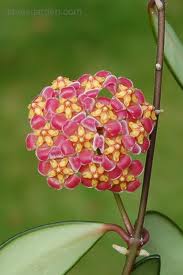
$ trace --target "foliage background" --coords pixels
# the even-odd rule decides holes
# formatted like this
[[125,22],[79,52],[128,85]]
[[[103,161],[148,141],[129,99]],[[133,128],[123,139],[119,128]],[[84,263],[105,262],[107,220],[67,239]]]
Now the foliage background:
[[[111,193],[107,192],[102,193],[82,188],[69,192],[65,190],[58,192],[47,188],[45,179],[36,173],[36,160],[33,153],[26,152],[24,142],[26,134],[29,130],[27,119],[27,105],[35,95],[58,75],[65,75],[75,79],[84,72],[95,72],[102,69],[107,69],[118,75],[124,75],[133,80],[136,86],[142,88],[149,100],[151,100],[153,83],[153,68],[155,56],[155,45],[149,25],[146,9],[146,1],[125,0],[109,2],[102,0],[98,1],[66,0],[59,1],[37,0],[26,1],[18,0],[7,0],[0,3],[0,79],[0,91],[1,95],[0,108],[1,133],[0,138],[1,153],[0,164],[1,170],[0,215],[1,219],[0,232],[0,241],[3,241],[20,231],[42,224],[64,220],[93,220],[120,223],[120,218]],[[165,68],[162,102],[162,108],[166,111],[161,115],[159,132],[155,158],[151,191],[148,208],[160,211],[174,219],[183,228],[182,207],[183,184],[182,179],[182,158],[183,150],[182,142],[183,132],[182,113],[183,93],[167,70]],[[100,241],[97,245],[69,274],[73,275],[114,274],[119,274],[122,262],[121,256],[111,249],[112,242],[120,244],[120,240],[115,235],[110,234]],[[79,15],[67,16],[12,16],[8,14],[8,9],[23,9],[27,11],[46,8],[51,9],[80,9]],[[180,0],[169,1],[167,8],[167,17],[179,35],[183,40],[182,23],[183,6]],[[135,219],[140,192],[140,190],[133,195],[125,194],[123,196],[132,218]]]

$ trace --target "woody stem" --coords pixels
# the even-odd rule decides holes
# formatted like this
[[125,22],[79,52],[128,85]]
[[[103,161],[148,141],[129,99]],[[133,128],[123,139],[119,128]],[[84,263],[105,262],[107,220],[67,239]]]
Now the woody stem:
[[[129,248],[129,253],[126,259],[122,274],[125,275],[129,275],[132,271],[135,260],[137,256],[137,253],[140,248],[140,239],[142,235],[144,221],[146,210],[148,198],[150,183],[151,174],[154,154],[158,122],[158,118],[155,127],[150,137],[151,143],[150,147],[148,151],[145,166],[144,178],[138,214],[137,220],[135,226],[135,230],[134,237],[131,241]],[[165,5],[164,0],[150,0],[149,3],[152,9],[155,4],[157,9],[158,15],[158,32],[157,51],[155,71],[154,97],[154,103],[155,109],[160,109],[161,90],[162,82],[163,63],[164,53],[164,48],[165,26]]]

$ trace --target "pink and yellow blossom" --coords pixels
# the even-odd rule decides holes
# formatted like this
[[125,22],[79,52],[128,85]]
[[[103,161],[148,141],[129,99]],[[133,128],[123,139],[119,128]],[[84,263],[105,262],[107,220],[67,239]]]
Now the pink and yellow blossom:
[[[72,189],[81,184],[87,187],[96,189],[101,191],[105,190],[109,190],[113,192],[134,191],[140,186],[139,176],[143,171],[143,166],[141,162],[133,159],[135,155],[147,152],[150,144],[149,136],[153,130],[156,119],[156,114],[153,106],[147,102],[142,91],[134,87],[132,81],[123,77],[117,77],[106,71],[99,71],[95,75],[85,74],[75,80],[71,80],[65,77],[60,76],[49,86],[44,88],[28,107],[29,111],[29,119],[32,132],[26,137],[26,145],[28,150],[35,150],[39,162],[38,167],[39,173],[47,178],[48,185],[56,189],[68,188]],[[102,89],[108,90],[111,96],[99,96]]]

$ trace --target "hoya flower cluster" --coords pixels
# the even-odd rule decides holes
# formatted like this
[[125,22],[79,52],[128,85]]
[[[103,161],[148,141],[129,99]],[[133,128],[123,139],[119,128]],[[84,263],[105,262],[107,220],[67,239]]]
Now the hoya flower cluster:
[[147,151],[150,143],[149,136],[153,129],[156,118],[154,107],[146,102],[145,98],[141,90],[135,88],[129,79],[122,77],[117,77],[106,71],[99,71],[95,75],[85,74],[78,79],[73,81],[61,76],[54,80],[51,86],[44,88],[41,93],[37,96],[29,106],[29,117],[32,133],[28,134],[26,141],[27,149],[34,150],[39,161],[38,170],[40,174],[47,177],[47,181],[50,186],[56,189],[61,189],[64,187],[72,189],[81,184],[87,187],[99,190],[110,190],[114,192],[118,192],[127,191],[132,192],[138,188],[140,184],[138,177],[143,172],[143,165],[138,159],[134,160],[133,157]]

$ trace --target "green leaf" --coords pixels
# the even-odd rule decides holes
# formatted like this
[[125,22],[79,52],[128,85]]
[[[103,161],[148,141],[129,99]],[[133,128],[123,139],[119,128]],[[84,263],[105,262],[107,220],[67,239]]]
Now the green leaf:
[[[168,23],[166,20],[165,31],[165,60],[170,70],[180,86],[183,88],[183,46],[173,29]],[[157,38],[158,26],[158,20],[157,11],[153,7],[149,8],[149,13],[152,27],[156,38]]]
[[104,88],[105,89],[100,90],[99,95],[98,93],[98,97],[103,97],[112,98],[113,97],[112,93],[108,90]]
[[150,240],[145,248],[149,253],[153,254],[157,254],[161,256],[161,275],[178,275],[183,274],[183,233],[181,229],[171,220],[167,217],[157,212],[151,211],[147,213],[145,219],[145,228],[149,231],[150,235]]
[[159,275],[160,273],[160,256],[158,255],[154,255],[144,258],[136,263],[133,270],[132,275]]
[[0,274],[7,275],[43,275],[41,274],[50,275],[59,275],[63,274],[71,268],[102,236],[105,233],[104,224],[91,222],[70,222],[62,223],[58,223],[41,226],[27,231],[16,236],[9,240],[0,247]]

